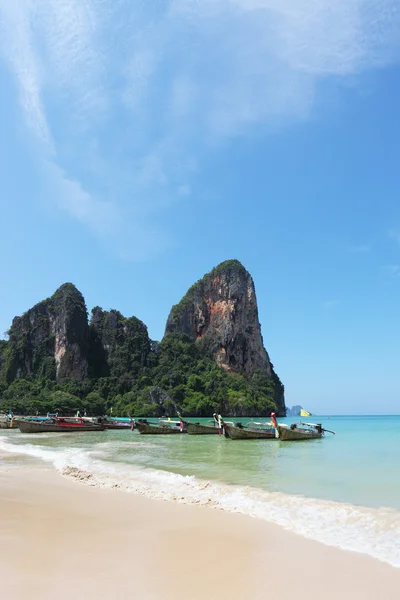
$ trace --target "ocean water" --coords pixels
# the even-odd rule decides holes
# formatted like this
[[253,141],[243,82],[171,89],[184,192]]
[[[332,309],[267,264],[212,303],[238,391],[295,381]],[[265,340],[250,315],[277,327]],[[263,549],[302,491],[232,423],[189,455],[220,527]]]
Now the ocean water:
[[[23,434],[16,430],[0,430],[0,467],[7,468],[20,464],[50,465],[63,474],[100,487],[115,487],[153,497],[203,505],[246,514],[275,523],[298,534],[331,545],[367,554],[400,568],[400,416],[358,417],[312,417],[312,422],[322,422],[325,428],[335,431],[336,435],[327,434],[323,439],[300,442],[281,442],[277,440],[232,441],[218,436],[144,436],[129,430],[86,433],[46,434]],[[289,424],[296,419],[279,419]]]

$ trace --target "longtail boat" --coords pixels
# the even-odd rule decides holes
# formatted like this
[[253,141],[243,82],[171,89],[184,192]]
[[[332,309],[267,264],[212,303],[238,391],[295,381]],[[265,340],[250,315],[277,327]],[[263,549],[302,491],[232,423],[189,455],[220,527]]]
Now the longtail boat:
[[213,415],[213,419],[208,420],[208,423],[212,423],[212,425],[202,424],[199,422],[194,423],[187,421],[183,419],[178,411],[178,415],[189,435],[202,435],[217,434],[222,435],[223,431],[223,423],[222,418],[215,413]]
[[185,421],[186,428],[189,435],[200,435],[217,434],[221,434],[221,430],[215,422],[213,425],[200,424],[199,422],[195,423],[190,423],[192,422]]
[[0,429],[14,429],[19,428],[15,419],[10,419],[12,420],[0,420]]
[[235,440],[254,439],[276,439],[275,428],[266,423],[260,422],[250,422],[244,426],[240,423],[237,423],[236,426],[224,422],[225,437]]
[[102,420],[102,424],[106,430],[110,429],[115,430],[128,429],[132,429],[132,422],[131,420],[127,421],[123,421],[116,419],[115,419],[106,418]]
[[141,434],[178,434],[187,433],[187,430],[183,421],[171,421],[160,419],[158,423],[150,422],[145,419],[139,419],[135,421],[135,427],[139,432]]
[[323,437],[325,432],[336,433],[329,430],[324,429],[321,424],[314,424],[299,422],[289,426],[285,424],[277,424],[280,441],[297,441],[313,439],[319,439]]
[[60,417],[38,421],[22,419],[17,419],[17,425],[22,433],[60,432],[77,432],[100,431],[104,430],[104,427],[101,423],[97,424],[91,423],[82,419],[71,419]]

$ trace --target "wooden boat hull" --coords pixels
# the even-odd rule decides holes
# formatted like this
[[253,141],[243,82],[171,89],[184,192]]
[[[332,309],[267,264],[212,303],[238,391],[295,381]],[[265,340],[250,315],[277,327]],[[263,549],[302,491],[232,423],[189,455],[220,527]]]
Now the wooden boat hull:
[[157,435],[178,434],[187,433],[186,428],[182,431],[176,427],[165,426],[156,424],[146,423],[135,421],[135,427],[139,432],[140,434]]
[[0,429],[17,429],[18,427],[18,426],[15,420],[11,421],[0,421]]
[[130,423],[106,423],[106,421],[103,425],[104,429],[109,430],[117,430],[132,429],[132,424]]
[[225,437],[235,440],[256,439],[276,439],[275,432],[272,430],[260,430],[240,428],[225,424],[224,426],[225,430]]
[[219,432],[218,427],[211,425],[204,425],[196,423],[185,422],[186,427],[188,435],[201,435],[218,434]]
[[67,432],[77,432],[100,431],[105,430],[102,424],[93,425],[84,425],[69,423],[63,424],[18,420],[17,425],[22,433],[31,433],[54,432],[58,432],[62,433]]
[[279,437],[280,441],[297,441],[313,439],[319,439],[324,435],[315,431],[301,431],[297,429],[291,429],[288,427],[283,427],[278,425]]

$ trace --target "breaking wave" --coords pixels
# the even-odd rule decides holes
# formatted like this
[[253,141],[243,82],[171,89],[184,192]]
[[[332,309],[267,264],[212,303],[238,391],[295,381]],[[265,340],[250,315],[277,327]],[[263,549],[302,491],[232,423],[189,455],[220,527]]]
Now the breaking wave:
[[0,440],[0,453],[11,453],[15,455],[27,455],[50,464],[63,475],[98,488],[114,488],[163,500],[206,506],[247,515],[280,525],[287,530],[328,545],[369,555],[395,567],[400,567],[400,512],[390,508],[371,508],[277,492],[269,492],[251,487],[237,486],[199,479],[193,476],[185,476],[170,472],[101,460],[106,455],[107,445],[101,444],[91,449],[74,448],[54,450],[31,444],[15,445],[4,438]]

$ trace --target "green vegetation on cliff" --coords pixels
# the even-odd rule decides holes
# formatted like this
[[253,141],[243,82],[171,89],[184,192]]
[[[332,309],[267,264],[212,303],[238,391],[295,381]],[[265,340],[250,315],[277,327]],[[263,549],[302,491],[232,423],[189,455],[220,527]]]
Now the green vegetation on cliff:
[[[283,387],[278,377],[272,370],[255,367],[248,372],[235,372],[226,365],[219,366],[208,346],[213,334],[209,332],[207,339],[197,340],[183,331],[168,331],[161,343],[152,341],[149,337],[146,325],[135,317],[126,318],[117,310],[104,311],[101,307],[94,307],[89,323],[84,298],[73,284],[67,283],[60,287],[52,297],[36,305],[20,317],[15,317],[8,333],[9,340],[0,340],[0,412],[11,409],[16,413],[31,414],[57,411],[68,414],[79,410],[88,414],[106,414],[140,416],[176,415],[178,410],[185,416],[208,416],[217,411],[226,416],[268,416],[272,410],[284,415]],[[189,306],[205,290],[218,275],[231,279],[244,297],[245,284],[251,277],[237,260],[223,262],[190,288],[180,303],[172,309],[171,314]],[[237,342],[240,351],[249,356],[254,350],[240,334]],[[239,329],[244,331],[248,314],[244,312]],[[227,357],[233,360],[235,348],[228,347]],[[255,324],[259,327],[257,313],[251,315]],[[262,360],[268,360],[261,342]]]
[[90,357],[91,373],[94,378],[105,374],[120,377],[127,374],[137,376],[143,367],[152,365],[154,356],[151,340],[149,338],[147,328],[144,323],[135,317],[125,318],[118,310],[104,311],[99,307],[95,307],[92,311],[92,315],[90,323],[90,335],[92,342],[92,352]]
[[[0,388],[0,411],[12,409],[20,413],[45,413],[57,410],[64,412],[85,411],[89,414],[107,413],[137,416],[149,416],[176,415],[177,410],[188,416],[209,416],[216,410],[225,415],[266,415],[277,408],[274,402],[274,382],[258,371],[250,378],[224,371],[210,359],[203,356],[200,349],[186,337],[171,334],[160,343],[156,351],[152,350],[150,354],[149,366],[132,361],[132,371],[123,371],[127,364],[125,352],[114,354],[112,362],[112,373],[105,377],[92,378],[81,381],[66,379],[59,382],[39,375],[23,379],[16,379],[9,385]],[[140,340],[134,352],[137,356],[143,340]],[[135,347],[133,338],[128,341]]]

